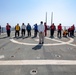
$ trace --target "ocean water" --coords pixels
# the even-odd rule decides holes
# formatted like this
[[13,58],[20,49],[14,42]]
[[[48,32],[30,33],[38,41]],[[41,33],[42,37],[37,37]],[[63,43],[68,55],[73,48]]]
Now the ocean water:
[[[6,28],[4,27],[2,27],[1,30],[2,33],[5,33],[6,32]],[[14,27],[11,27],[11,31],[14,31]]]

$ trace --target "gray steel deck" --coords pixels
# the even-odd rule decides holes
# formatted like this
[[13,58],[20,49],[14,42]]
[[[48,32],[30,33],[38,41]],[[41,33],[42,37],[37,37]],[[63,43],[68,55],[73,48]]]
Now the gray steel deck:
[[49,38],[49,32],[48,31],[48,35],[46,38],[45,36],[45,41],[44,45],[39,45],[38,42],[38,36],[37,38],[33,38],[33,33],[32,31],[32,36],[28,38],[27,39],[27,34],[23,40],[21,37],[17,39],[15,38],[14,37],[14,32],[12,32],[10,38],[7,37],[6,33],[5,33],[1,35],[0,36],[0,75],[76,75],[76,37],[72,38],[65,38],[63,37],[60,39],[56,37],[56,33],[55,31],[55,36],[52,40],[52,38]]

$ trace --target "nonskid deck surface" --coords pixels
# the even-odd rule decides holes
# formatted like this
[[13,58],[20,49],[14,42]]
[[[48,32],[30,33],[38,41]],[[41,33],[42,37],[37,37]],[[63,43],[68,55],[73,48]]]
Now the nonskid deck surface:
[[14,32],[11,33],[11,37],[7,37],[6,33],[5,33],[1,35],[0,36],[0,75],[76,75],[76,37],[72,38],[66,38],[62,37],[61,39],[59,38],[57,38],[57,34],[55,31],[54,38],[49,38],[50,34],[48,31],[48,36],[45,37],[45,41],[43,45],[37,44],[39,43],[39,39],[38,37],[34,38],[33,36],[33,32],[32,30],[32,35],[31,37],[27,37],[27,34],[24,39],[23,37],[22,39],[21,34],[19,38],[15,38],[14,36]]

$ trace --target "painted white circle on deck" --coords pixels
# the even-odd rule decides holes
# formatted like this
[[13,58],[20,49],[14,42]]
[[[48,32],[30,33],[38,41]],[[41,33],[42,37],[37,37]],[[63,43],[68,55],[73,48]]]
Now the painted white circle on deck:
[[39,39],[35,39],[35,41],[39,41]]
[[[51,38],[46,37],[46,39],[58,42],[60,43],[48,44],[42,44],[45,46],[49,46],[60,45],[69,44],[70,46],[70,42],[71,43],[75,40],[72,38],[68,38],[71,39],[67,42],[64,42],[59,40],[53,39],[49,39]],[[25,45],[30,45],[35,46],[33,45],[37,45],[39,44],[28,43],[20,42],[13,39],[11,39],[9,40],[13,42],[13,43]],[[38,42],[38,39],[37,40]],[[76,46],[76,45],[75,44],[75,46]]]

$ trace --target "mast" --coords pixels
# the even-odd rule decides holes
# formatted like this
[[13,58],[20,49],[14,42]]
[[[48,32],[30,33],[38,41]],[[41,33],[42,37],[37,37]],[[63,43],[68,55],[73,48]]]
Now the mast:
[[47,26],[47,13],[46,11],[46,16],[45,21]]
[[51,26],[53,22],[53,11],[51,14]]
[[[51,14],[51,24],[50,27],[52,25],[53,21],[53,11]],[[51,29],[50,31],[50,38],[51,36]]]

